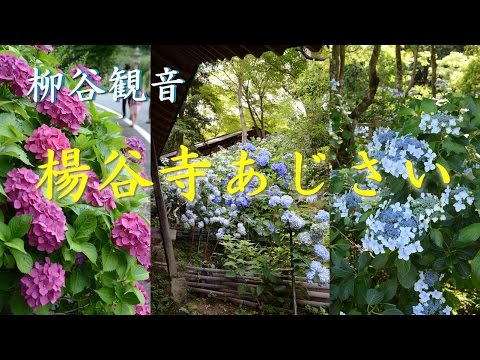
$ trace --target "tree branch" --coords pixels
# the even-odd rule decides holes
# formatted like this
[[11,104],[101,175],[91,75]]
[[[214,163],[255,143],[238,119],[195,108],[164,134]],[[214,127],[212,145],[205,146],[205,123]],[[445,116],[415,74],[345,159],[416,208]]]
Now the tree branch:
[[362,113],[366,111],[373,102],[380,80],[378,76],[376,67],[378,62],[379,57],[381,48],[381,45],[375,45],[370,59],[369,66],[369,87],[366,95],[355,108],[350,115],[350,119],[355,119],[359,117]]
[[[329,58],[327,57],[329,56],[319,56],[321,55],[314,56],[312,52],[310,50],[303,46],[302,45],[299,49],[300,53],[308,60],[317,61],[324,61]],[[319,53],[321,50],[320,48],[320,50]]]

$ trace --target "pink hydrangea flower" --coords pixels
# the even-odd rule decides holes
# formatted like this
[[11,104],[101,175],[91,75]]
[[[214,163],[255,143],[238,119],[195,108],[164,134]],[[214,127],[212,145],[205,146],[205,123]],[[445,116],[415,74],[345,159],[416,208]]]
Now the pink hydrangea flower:
[[127,146],[126,151],[125,151],[127,155],[129,150],[135,150],[139,152],[142,158],[138,159],[138,160],[130,156],[129,157],[130,160],[134,162],[141,163],[145,163],[146,159],[146,153],[145,155],[146,147],[144,143],[144,142],[137,137],[133,136],[129,136],[125,140]]
[[144,287],[141,283],[137,282],[135,285],[136,288],[141,291],[145,299],[145,301],[144,305],[138,304],[136,305],[135,309],[135,313],[138,315],[150,315],[151,311],[150,309],[150,305],[148,295]]
[[29,275],[23,276],[20,281],[21,287],[21,293],[30,308],[35,309],[45,305],[48,303],[54,304],[61,296],[61,290],[65,285],[65,271],[61,264],[51,263],[50,259],[47,257],[44,263],[36,262],[35,263]]
[[48,149],[54,150],[56,159],[60,159],[61,157],[62,150],[66,149],[70,149],[70,142],[63,132],[56,128],[50,127],[44,124],[39,127],[40,128],[35,129],[30,137],[26,141],[25,149],[35,154],[35,158],[47,162],[48,158]]
[[[87,74],[90,81],[91,81],[98,86],[101,86],[101,78],[97,73],[86,67],[78,63],[77,67],[73,68],[70,74],[72,77],[76,74],[78,70],[80,70]],[[90,87],[90,86],[86,81],[85,84],[86,87]],[[80,75],[79,80],[81,77]]]
[[30,90],[31,84],[28,79],[32,78],[33,74],[33,70],[24,59],[19,58],[9,53],[0,54],[0,83],[7,82],[14,93],[19,97],[26,96]]
[[14,208],[21,213],[32,206],[42,201],[42,195],[40,190],[36,188],[39,178],[32,170],[23,167],[21,168],[14,168],[7,173],[7,178],[4,184],[4,190],[7,196],[8,201],[12,203]]
[[32,224],[28,236],[29,244],[35,247],[40,251],[46,251],[47,253],[51,253],[61,247],[65,238],[65,233],[67,229],[65,216],[61,208],[51,200],[41,199],[44,200],[34,205],[24,213],[32,214]]
[[94,206],[103,206],[107,211],[111,211],[116,208],[116,205],[113,192],[110,188],[105,188],[101,190],[97,190],[100,185],[100,181],[97,175],[92,171],[87,172],[89,178],[86,187],[84,194],[84,198],[86,202]]
[[150,249],[151,233],[150,228],[140,216],[132,212],[123,214],[113,223],[112,240],[117,247],[128,251],[131,255],[136,257],[138,262],[147,268],[150,268]]
[[48,54],[49,53],[53,51],[53,46],[51,45],[34,45],[33,47],[37,50],[43,51],[44,52]]
[[37,111],[45,115],[50,116],[52,124],[53,124],[59,127],[67,127],[72,134],[77,135],[80,128],[84,122],[87,115],[87,112],[83,104],[76,94],[69,96],[70,90],[64,87],[57,91],[56,102],[52,103],[49,98],[37,103]]

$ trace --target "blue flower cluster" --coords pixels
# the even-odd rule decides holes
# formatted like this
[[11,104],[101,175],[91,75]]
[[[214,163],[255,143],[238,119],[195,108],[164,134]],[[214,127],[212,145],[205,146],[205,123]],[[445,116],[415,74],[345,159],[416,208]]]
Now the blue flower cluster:
[[442,292],[437,289],[441,286],[440,281],[443,279],[443,274],[439,276],[437,273],[432,270],[427,270],[425,271],[420,271],[419,280],[414,285],[414,289],[419,295],[419,303],[412,308],[413,314],[416,315],[450,315],[452,310],[450,306],[445,306],[446,299],[443,296]]
[[269,163],[270,159],[272,156],[272,154],[267,150],[262,149],[258,154],[255,161],[256,161],[256,164],[261,167],[265,167]]
[[342,218],[350,216],[350,211],[358,212],[357,210],[359,209],[362,201],[362,198],[358,194],[353,191],[349,191],[341,195],[334,195],[333,200],[332,207],[338,209]]
[[273,207],[280,205],[282,207],[286,209],[290,208],[290,207],[294,201],[292,197],[288,195],[284,195],[280,196],[275,195],[269,198],[269,205]]
[[242,149],[246,151],[252,152],[256,151],[256,146],[249,142],[246,142],[246,143],[242,145]]
[[404,204],[397,203],[387,206],[389,202],[385,201],[380,207],[375,214],[370,215],[366,222],[367,228],[365,235],[362,240],[363,247],[368,250],[372,251],[376,254],[385,253],[386,248],[393,251],[398,249],[398,258],[408,260],[410,255],[414,253],[423,251],[420,241],[415,239],[422,231],[419,227],[419,220],[413,213],[408,202]]
[[271,165],[272,170],[276,172],[279,177],[285,178],[288,174],[288,170],[287,165],[283,162],[276,162]]
[[452,200],[456,200],[454,201],[453,206],[456,212],[461,212],[462,210],[466,210],[466,205],[473,205],[474,198],[471,192],[468,188],[462,186],[458,186],[452,190],[448,185],[444,191],[441,196],[442,200],[445,204],[450,204]]
[[289,226],[291,230],[296,231],[297,231],[304,227],[306,223],[304,219],[303,219],[299,216],[293,211],[286,210],[281,217],[281,220],[284,224]]
[[406,167],[406,160],[412,161],[414,167],[419,164],[423,164],[424,170],[427,172],[435,169],[434,161],[436,156],[426,141],[417,139],[410,135],[402,136],[398,133],[387,128],[381,128],[374,132],[372,140],[368,145],[368,153],[370,157],[378,160],[381,165],[382,170],[396,177],[408,178]]
[[433,115],[427,114],[422,114],[420,123],[419,127],[424,133],[437,134],[444,130],[447,134],[460,135],[460,129],[457,125],[463,121],[462,115],[457,119],[453,116],[445,112],[440,111]]

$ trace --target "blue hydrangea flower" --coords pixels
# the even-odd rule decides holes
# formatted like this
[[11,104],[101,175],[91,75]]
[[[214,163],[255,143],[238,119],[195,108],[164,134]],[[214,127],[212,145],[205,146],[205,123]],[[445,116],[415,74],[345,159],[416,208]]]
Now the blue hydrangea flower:
[[286,210],[282,216],[281,215],[281,220],[284,224],[289,225],[291,230],[299,230],[303,227],[304,227],[306,223],[304,219],[303,219],[294,212],[292,211]]
[[329,222],[330,218],[330,214],[327,211],[323,210],[319,210],[317,214],[315,216],[315,220],[319,222]]
[[272,155],[269,151],[262,149],[258,154],[256,161],[257,165],[261,167],[265,167],[269,162]]
[[245,142],[247,143],[243,144],[242,149],[246,151],[252,152],[256,151],[256,147],[251,143],[249,142]]
[[282,177],[282,178],[286,176],[288,174],[288,170],[287,165],[283,162],[276,162],[271,165],[272,170],[276,172],[278,176]]

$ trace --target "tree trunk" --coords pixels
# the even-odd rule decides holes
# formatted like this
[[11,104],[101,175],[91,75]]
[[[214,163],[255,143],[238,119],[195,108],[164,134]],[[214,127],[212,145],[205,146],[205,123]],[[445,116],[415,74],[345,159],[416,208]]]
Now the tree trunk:
[[339,83],[339,91],[341,94],[343,87],[343,79],[345,64],[345,55],[346,45],[340,45],[339,48],[339,62],[337,75],[337,79],[336,79]]
[[414,85],[415,83],[415,77],[418,59],[418,55],[419,45],[417,45],[414,49],[414,59],[412,72],[410,82],[405,92],[405,96],[409,95],[408,94],[408,93]]
[[403,92],[403,70],[401,54],[401,48],[400,44],[395,46],[396,60],[396,86],[397,90],[401,93]]
[[180,132],[177,132],[175,136],[175,141],[177,152],[177,156],[181,154],[180,146],[184,144],[184,134]]
[[431,60],[432,74],[431,85],[432,93],[432,97],[436,97],[436,83],[435,85],[437,78],[437,68],[436,53],[436,49],[435,45],[431,45]]
[[242,92],[243,80],[239,74],[238,76],[237,99],[238,100],[239,114],[242,130],[242,144],[246,143],[248,134],[247,131],[246,123],[243,109],[242,98]]
[[[340,46],[338,45],[333,45],[332,48],[332,55],[330,61],[330,81],[334,80],[338,81],[339,68],[340,60]],[[330,88],[331,90],[331,86],[329,83]]]
[[355,119],[359,117],[362,113],[366,111],[373,102],[380,80],[376,68],[378,61],[381,49],[381,45],[375,45],[370,59],[369,66],[369,87],[366,96],[362,100],[351,113],[350,118]]
[[261,135],[262,139],[265,138],[266,134],[265,129],[264,118],[263,101],[263,96],[260,96],[260,117],[261,131]]

